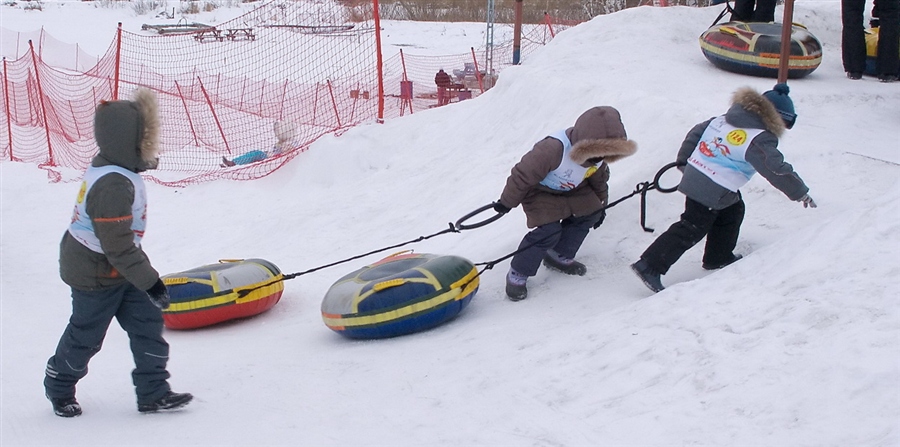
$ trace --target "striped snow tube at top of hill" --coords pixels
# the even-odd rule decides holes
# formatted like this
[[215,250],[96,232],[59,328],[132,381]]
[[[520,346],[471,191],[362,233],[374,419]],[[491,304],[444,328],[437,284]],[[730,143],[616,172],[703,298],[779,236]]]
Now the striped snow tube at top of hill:
[[[754,76],[777,78],[781,57],[781,23],[760,23],[728,22],[708,28],[699,38],[701,49],[705,57],[717,67],[727,71]],[[790,52],[788,63],[788,78],[801,78],[810,74],[820,65],[822,58],[822,43],[802,25],[792,24]]]

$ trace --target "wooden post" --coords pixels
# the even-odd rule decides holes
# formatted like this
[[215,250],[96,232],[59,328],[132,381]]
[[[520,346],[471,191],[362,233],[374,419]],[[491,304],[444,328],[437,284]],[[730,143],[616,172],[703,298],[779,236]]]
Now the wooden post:
[[523,14],[523,0],[516,0],[515,5],[515,15],[513,47],[513,53],[512,64],[517,66],[520,62],[521,50],[521,38]]
[[778,83],[786,83],[788,78],[789,68],[789,61],[791,50],[791,39],[793,24],[792,20],[793,10],[793,0],[784,0],[784,11],[782,28],[780,61],[778,75]]

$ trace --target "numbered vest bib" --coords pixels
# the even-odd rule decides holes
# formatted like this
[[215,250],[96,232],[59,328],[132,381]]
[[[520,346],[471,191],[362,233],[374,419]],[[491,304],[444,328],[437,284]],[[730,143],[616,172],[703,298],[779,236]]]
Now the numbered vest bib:
[[726,122],[724,115],[712,120],[705,130],[697,146],[687,161],[691,165],[719,185],[733,192],[737,192],[739,188],[746,184],[756,171],[745,159],[745,153],[751,141],[764,130],[758,129],[747,129],[734,127]]
[[103,253],[99,240],[95,234],[91,219],[86,210],[86,198],[90,190],[97,181],[106,174],[113,173],[121,174],[130,180],[134,186],[135,196],[132,206],[132,223],[131,228],[134,234],[134,244],[139,247],[146,225],[146,211],[147,207],[146,192],[142,177],[138,174],[117,166],[111,166],[95,167],[91,166],[86,171],[77,198],[70,226],[68,230],[71,235],[82,244],[94,252]]
[[574,189],[597,170],[596,165],[586,168],[574,162],[569,156],[572,148],[571,142],[563,130],[549,136],[556,139],[563,143],[563,153],[560,165],[543,179],[540,184],[558,191],[568,191]]

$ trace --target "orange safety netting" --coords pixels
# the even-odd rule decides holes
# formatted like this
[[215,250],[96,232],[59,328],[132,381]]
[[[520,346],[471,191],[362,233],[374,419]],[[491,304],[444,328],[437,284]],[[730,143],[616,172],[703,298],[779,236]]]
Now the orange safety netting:
[[[438,105],[434,73],[444,67],[454,78],[453,100],[465,100],[491,88],[501,68],[512,64],[513,43],[494,44],[491,71],[485,69],[485,50],[446,56],[382,55],[380,71],[374,20],[351,21],[351,10],[335,4],[273,1],[237,18],[216,26],[180,30],[175,26],[158,35],[141,35],[118,29],[108,50],[91,69],[81,70],[52,66],[32,47],[16,60],[3,59],[2,93],[5,106],[0,111],[1,160],[34,163],[47,170],[54,182],[62,179],[64,170],[84,171],[96,151],[93,135],[93,110],[101,100],[128,99],[137,87],[147,87],[157,92],[162,130],[159,169],[144,174],[149,181],[177,187],[220,178],[249,181],[273,173],[323,135],[343,131],[356,125],[413,113]],[[551,24],[548,18],[547,24],[523,26],[520,53],[523,58],[571,24]],[[222,167],[223,158],[230,160],[254,151],[266,158],[230,167]]]

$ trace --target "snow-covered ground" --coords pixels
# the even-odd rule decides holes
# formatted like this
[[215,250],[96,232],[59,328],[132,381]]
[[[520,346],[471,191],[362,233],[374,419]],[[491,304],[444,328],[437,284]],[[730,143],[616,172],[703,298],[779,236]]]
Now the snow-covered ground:
[[[743,190],[748,211],[737,250],[745,259],[712,274],[700,269],[700,246],[688,252],[663,280],[668,289],[652,295],[627,268],[656,236],[640,230],[638,197],[612,208],[604,225],[590,234],[578,257],[590,268],[586,277],[568,277],[542,269],[529,283],[529,299],[514,304],[503,296],[506,262],[485,273],[475,299],[456,320],[429,331],[387,340],[350,341],[329,330],[321,321],[320,301],[334,280],[382,256],[345,263],[288,281],[281,303],[255,318],[194,331],[167,331],[173,388],[197,396],[182,412],[139,416],[135,407],[127,337],[115,324],[77,392],[85,414],[69,421],[53,415],[42,389],[43,370],[70,315],[69,288],[58,279],[58,241],[67,225],[78,183],[51,184],[36,165],[0,162],[0,445],[539,445],[900,446],[900,314],[897,303],[900,269],[899,167],[900,85],[845,79],[840,60],[840,3],[833,0],[796,0],[794,18],[822,40],[825,56],[817,72],[789,83],[800,119],[780,148],[808,184],[819,207],[811,210],[787,199],[757,175]],[[253,182],[218,181],[176,190],[149,184],[150,220],[144,247],[157,269],[167,274],[230,258],[264,257],[288,272],[301,271],[442,230],[470,210],[497,199],[512,165],[541,137],[572,124],[581,111],[598,104],[617,107],[639,153],[612,166],[611,198],[623,197],[673,159],[682,138],[694,124],[725,111],[736,87],[771,88],[775,81],[719,71],[703,58],[697,40],[721,8],[642,7],[600,17],[564,32],[522,64],[502,71],[498,85],[479,98],[326,137],[275,174]],[[93,8],[94,3],[46,3],[42,12],[0,5],[3,28],[29,32],[42,26],[56,38],[102,52],[110,42],[117,21],[132,30],[149,21],[126,9]],[[520,208],[494,223],[479,229],[437,237],[412,246],[417,252],[459,255],[480,263],[514,251],[526,229]],[[479,46],[482,24],[386,23],[386,45],[408,44],[424,50],[455,54],[442,35],[473,38],[462,47]],[[647,224],[660,232],[679,217],[684,196],[650,192]]]

